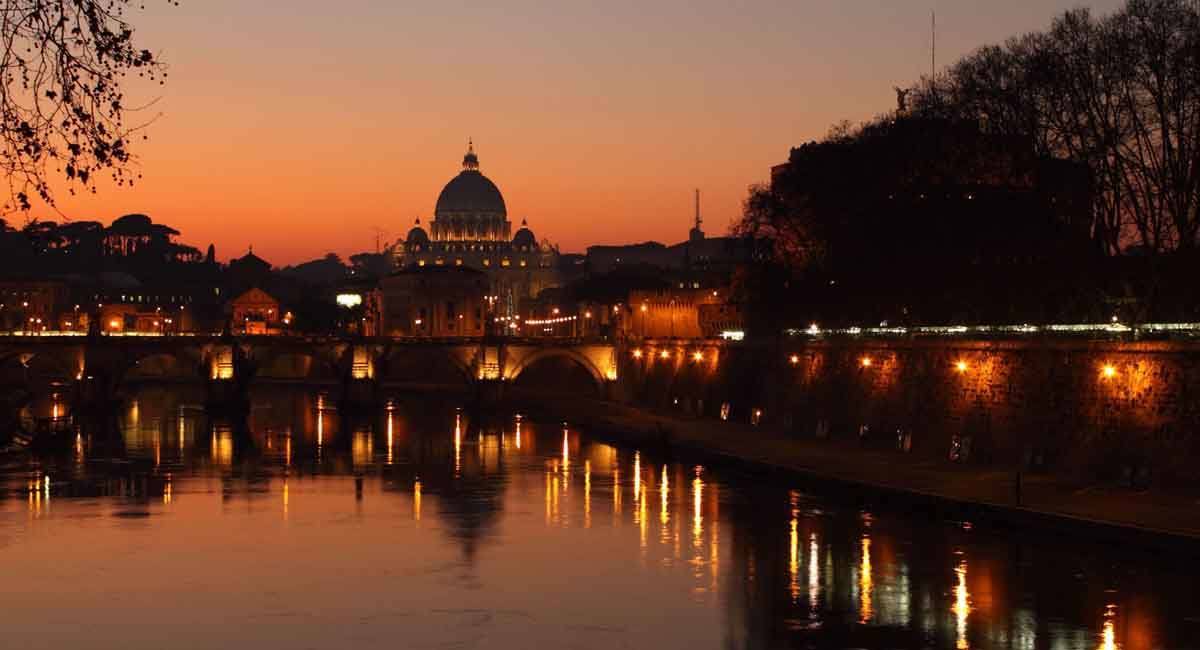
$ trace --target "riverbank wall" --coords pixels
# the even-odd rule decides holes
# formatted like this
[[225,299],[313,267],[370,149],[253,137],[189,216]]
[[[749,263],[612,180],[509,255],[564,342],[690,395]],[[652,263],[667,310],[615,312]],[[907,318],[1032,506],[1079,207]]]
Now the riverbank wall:
[[1037,339],[996,340],[847,338],[822,340],[785,339],[770,345],[721,345],[691,346],[662,341],[629,348],[620,360],[621,391],[631,406],[674,416],[739,422],[797,438],[851,440],[864,447],[891,450],[898,454],[981,467],[1011,467],[1083,480],[1125,484],[1132,488],[1200,486],[1200,341],[1104,341]]

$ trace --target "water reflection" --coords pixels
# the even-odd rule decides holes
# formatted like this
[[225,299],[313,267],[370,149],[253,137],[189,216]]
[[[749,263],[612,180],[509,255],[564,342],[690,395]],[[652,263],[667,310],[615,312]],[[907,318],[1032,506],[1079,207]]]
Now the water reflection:
[[859,613],[859,622],[863,624],[869,623],[872,618],[873,594],[874,585],[873,581],[871,559],[871,537],[865,533],[861,540],[861,560],[859,570],[859,596],[860,600]]
[[970,647],[967,635],[970,610],[969,594],[966,579],[967,575],[967,562],[963,558],[954,569],[957,581],[954,592],[955,601],[952,610],[955,616],[956,630],[956,649],[965,650]]
[[1116,605],[1111,604],[1106,607],[1102,629],[1101,640],[1099,650],[1116,650],[1120,647],[1116,641],[1115,626],[1114,622]]
[[[51,558],[62,571],[81,573],[116,563],[125,600],[169,590],[147,566],[187,585],[202,565],[181,558],[204,556],[203,570],[216,572],[231,584],[266,584],[297,612],[328,591],[346,601],[323,616],[352,604],[366,616],[359,625],[415,628],[429,643],[460,628],[378,615],[378,603],[398,598],[409,611],[460,611],[466,604],[493,612],[488,634],[522,640],[512,647],[572,643],[586,647],[910,647],[1099,649],[1177,647],[1193,632],[1190,591],[1196,573],[1114,555],[1103,548],[1053,540],[1041,542],[883,511],[862,514],[858,506],[687,461],[605,444],[576,429],[510,415],[491,416],[397,399],[369,415],[351,417],[330,408],[323,393],[269,396],[256,400],[246,423],[211,420],[190,396],[150,390],[128,404],[111,430],[81,426],[57,454],[0,466],[0,546],[28,560],[5,579],[19,590],[39,582],[38,560]],[[0,612],[16,643],[54,627],[41,608]],[[494,614],[503,609],[622,631],[564,637],[530,622],[536,617]],[[233,594],[228,604],[214,600],[194,605],[208,617],[225,620],[265,606]],[[94,606],[66,580],[43,587],[48,598]],[[296,624],[331,648],[346,645],[327,638],[327,625]],[[203,630],[208,645],[239,645],[219,630]],[[104,622],[86,606],[71,610],[93,624]],[[159,647],[135,632],[128,647]],[[132,625],[135,613],[109,614]],[[225,531],[209,540],[197,530]],[[360,502],[353,477],[363,478]],[[445,644],[470,645],[457,635]],[[281,640],[261,647],[293,647]]]

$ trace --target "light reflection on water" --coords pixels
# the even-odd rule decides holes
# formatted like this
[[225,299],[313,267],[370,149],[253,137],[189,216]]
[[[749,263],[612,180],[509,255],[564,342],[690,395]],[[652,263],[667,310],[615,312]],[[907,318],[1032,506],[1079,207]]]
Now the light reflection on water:
[[[613,647],[695,648],[908,647],[1099,649],[1177,647],[1195,631],[1190,590],[1197,575],[1190,567],[1162,568],[1091,546],[1002,535],[980,528],[913,518],[815,495],[727,468],[711,467],[601,442],[576,428],[508,415],[484,421],[456,409],[400,401],[365,419],[342,416],[318,393],[257,401],[246,424],[210,421],[191,403],[160,392],[135,399],[118,420],[115,439],[88,428],[71,435],[66,452],[0,468],[0,545],[8,559],[0,621],[14,647],[89,645],[79,629],[122,629],[121,647],[163,647],[160,630],[201,620],[236,621],[237,625],[193,627],[196,647],[349,647],[447,645]],[[363,500],[355,500],[354,476],[363,476]],[[74,626],[55,625],[65,615]]]

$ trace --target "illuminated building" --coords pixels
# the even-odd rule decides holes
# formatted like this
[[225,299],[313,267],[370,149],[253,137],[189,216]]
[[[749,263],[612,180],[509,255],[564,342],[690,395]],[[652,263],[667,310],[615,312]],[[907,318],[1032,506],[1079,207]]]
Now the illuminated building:
[[226,308],[230,316],[230,324],[233,333],[255,335],[280,334],[283,319],[279,301],[261,289],[253,288],[242,293],[228,303]]
[[418,220],[405,239],[393,246],[395,266],[400,269],[428,267],[462,267],[481,271],[488,282],[488,294],[499,297],[497,312],[504,315],[515,314],[520,301],[535,297],[542,289],[560,285],[557,248],[544,241],[540,243],[524,221],[514,235],[504,199],[498,187],[479,171],[479,159],[470,144],[459,174],[447,183],[437,199],[433,219],[427,231]]
[[625,337],[664,338],[717,338],[724,331],[740,330],[745,326],[741,306],[727,302],[728,291],[723,289],[672,288],[660,291],[631,291],[628,300],[630,312],[622,322]]
[[[58,314],[67,308],[71,298],[70,289],[65,282],[47,279],[21,278],[0,279],[0,328],[8,331],[58,329]],[[82,327],[86,331],[86,321]]]
[[382,279],[382,333],[387,336],[448,337],[474,337],[483,335],[488,314],[488,276],[483,272],[472,268],[429,266],[411,266]]

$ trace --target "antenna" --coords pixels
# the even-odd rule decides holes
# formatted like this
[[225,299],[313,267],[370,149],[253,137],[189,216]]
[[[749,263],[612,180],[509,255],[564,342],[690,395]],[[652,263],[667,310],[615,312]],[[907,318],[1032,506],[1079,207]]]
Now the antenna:
[[931,61],[930,78],[932,82],[936,74],[936,14],[935,10],[931,10]]
[[383,237],[388,231],[378,226],[373,226],[372,229],[375,234],[375,253],[378,254],[381,252],[381,241]]

